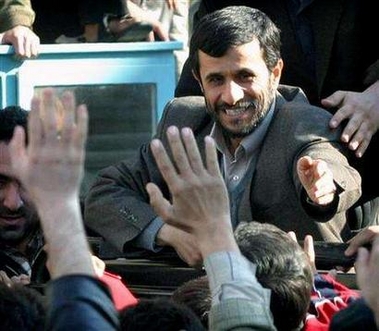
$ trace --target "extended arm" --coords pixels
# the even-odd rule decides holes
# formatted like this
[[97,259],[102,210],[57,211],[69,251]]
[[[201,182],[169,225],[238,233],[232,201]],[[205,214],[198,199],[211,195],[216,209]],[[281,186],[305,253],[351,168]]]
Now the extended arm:
[[118,322],[114,306],[108,291],[97,278],[94,268],[82,221],[79,200],[79,190],[83,172],[88,120],[86,106],[76,107],[72,93],[65,93],[62,98],[63,110],[59,119],[56,100],[52,89],[43,90],[42,98],[33,98],[28,121],[28,131],[29,145],[25,146],[25,132],[21,127],[16,128],[10,145],[12,166],[15,175],[29,193],[38,211],[46,243],[50,275],[53,281],[49,284],[48,295],[49,304],[48,329],[55,330],[66,330],[73,326],[83,329],[116,330]]

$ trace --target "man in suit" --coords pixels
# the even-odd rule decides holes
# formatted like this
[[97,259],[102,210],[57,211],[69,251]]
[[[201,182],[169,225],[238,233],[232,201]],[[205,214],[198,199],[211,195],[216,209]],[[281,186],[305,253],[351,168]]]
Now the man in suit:
[[[331,117],[329,113],[309,104],[300,88],[279,85],[283,64],[280,54],[280,41],[279,30],[263,12],[247,7],[230,7],[213,13],[201,20],[191,39],[190,56],[194,73],[204,92],[204,97],[185,97],[172,100],[167,106],[158,127],[156,136],[167,145],[166,130],[169,136],[172,126],[192,128],[202,154],[204,150],[204,137],[209,134],[215,139],[220,156],[220,165],[227,185],[231,203],[230,208],[233,227],[242,221],[257,220],[272,223],[286,231],[295,231],[301,238],[310,233],[316,240],[343,241],[351,236],[349,225],[346,221],[346,210],[354,204],[360,195],[360,177],[357,171],[349,166],[344,148],[339,141],[340,130],[330,130],[327,125]],[[157,251],[164,246],[171,246],[190,266],[201,262],[201,256],[195,240],[190,234],[164,223],[149,205],[149,199],[145,187],[149,181],[159,186],[165,196],[169,199],[169,192],[157,167],[148,145],[143,145],[135,158],[103,170],[90,190],[85,203],[85,220],[87,227],[102,236],[122,253],[130,251],[134,247]]]
[[[302,87],[311,104],[325,107],[333,116],[328,124],[332,127],[342,126],[341,140],[357,155],[351,158],[352,165],[359,171],[362,177],[362,197],[349,212],[349,220],[355,223],[355,228],[359,229],[371,224],[379,224],[379,178],[377,154],[379,149],[379,136],[377,132],[379,127],[379,50],[373,48],[371,43],[366,42],[365,36],[371,35],[375,28],[373,23],[376,19],[376,10],[372,1],[351,0],[332,0],[328,1],[312,0],[303,1],[297,0],[201,0],[193,21],[194,26],[206,14],[230,5],[246,5],[261,10],[269,16],[280,29],[282,42],[281,53],[285,64],[280,83]],[[202,91],[192,75],[190,62],[186,61],[175,92],[175,96],[202,95]]]

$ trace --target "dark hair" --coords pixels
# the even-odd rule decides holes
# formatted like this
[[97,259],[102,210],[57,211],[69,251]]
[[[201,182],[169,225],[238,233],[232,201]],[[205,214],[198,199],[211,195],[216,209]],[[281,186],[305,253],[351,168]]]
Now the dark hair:
[[0,283],[0,329],[3,330],[32,331],[38,331],[44,329],[46,314],[46,304],[44,300],[43,295],[35,290],[22,285],[18,285],[16,284],[11,287],[9,287],[3,283]]
[[198,51],[200,50],[210,56],[215,57],[220,57],[224,55],[230,47],[243,45],[252,41],[256,38],[259,42],[262,52],[263,58],[269,70],[273,69],[281,57],[280,52],[281,43],[280,38],[280,31],[267,15],[257,9],[245,6],[229,6],[206,15],[200,20],[193,33],[190,42],[190,48],[189,59],[193,70],[199,77],[199,64]]
[[207,329],[209,328],[208,321],[209,311],[211,306],[212,298],[209,287],[208,278],[207,276],[200,276],[184,283],[178,287],[176,289],[172,294],[171,299],[175,302],[186,305],[188,307],[197,315],[205,328]]
[[203,331],[205,330],[199,319],[192,310],[185,306],[174,302],[168,299],[143,299],[142,297],[136,305],[124,308],[119,313],[120,323],[122,331],[175,331],[181,330],[192,331]]
[[308,257],[300,245],[288,236],[288,234],[271,224],[265,223],[252,222],[240,224],[235,231],[236,240],[241,252],[245,257],[256,265],[256,276],[259,282],[263,287],[271,289],[271,293],[270,308],[274,318],[274,323],[278,330],[295,330],[301,326],[309,307],[313,283],[313,272]]
[[28,111],[23,109],[18,106],[9,106],[0,110],[0,141],[3,141],[7,143],[12,139],[14,128],[17,126],[22,126],[26,132],[27,124]]

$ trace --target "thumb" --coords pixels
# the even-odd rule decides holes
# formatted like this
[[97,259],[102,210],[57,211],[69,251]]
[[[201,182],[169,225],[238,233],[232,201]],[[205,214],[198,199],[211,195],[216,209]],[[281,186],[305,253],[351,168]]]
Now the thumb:
[[309,156],[304,156],[300,158],[297,163],[297,168],[298,172],[304,172],[308,170],[312,167],[313,163],[313,161],[311,157]]
[[343,91],[336,91],[328,97],[321,100],[321,104],[327,108],[336,107],[341,104],[344,98],[345,94]]
[[150,204],[159,217],[160,217],[164,220],[170,219],[171,211],[171,207],[172,207],[169,201],[165,198],[164,197],[161,191],[157,185],[153,183],[149,183],[146,185],[146,189],[149,195],[150,203]]

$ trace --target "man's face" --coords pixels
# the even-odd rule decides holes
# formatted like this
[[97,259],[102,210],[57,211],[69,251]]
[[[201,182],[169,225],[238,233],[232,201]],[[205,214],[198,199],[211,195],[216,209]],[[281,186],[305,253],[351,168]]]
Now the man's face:
[[26,192],[23,189],[18,181],[12,176],[9,149],[8,145],[4,142],[0,142],[0,242],[5,243],[12,246],[16,246],[26,239],[37,225],[38,223],[38,216],[35,209],[31,203]]
[[220,124],[223,129],[225,134],[230,138],[241,138],[251,133],[259,124],[266,114],[275,95],[275,92],[278,85],[282,66],[281,59],[271,73],[264,62],[258,40],[254,39],[252,42],[239,46],[231,47],[223,57],[212,57],[199,50],[199,60],[200,76],[198,79],[202,87],[207,104],[208,112],[213,116],[214,120]]

